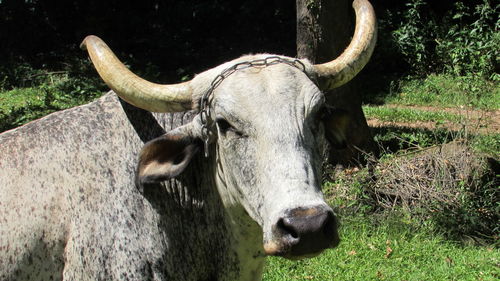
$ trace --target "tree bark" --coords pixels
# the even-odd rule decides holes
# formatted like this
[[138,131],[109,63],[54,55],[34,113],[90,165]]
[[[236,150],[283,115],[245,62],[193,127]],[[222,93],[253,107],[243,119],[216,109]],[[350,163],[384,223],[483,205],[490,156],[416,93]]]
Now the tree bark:
[[[354,32],[354,12],[352,8],[352,0],[296,0],[297,14],[297,57],[302,58],[307,58],[313,63],[322,63],[338,57],[348,45]],[[377,153],[377,147],[374,141],[361,107],[361,96],[354,86],[358,83],[355,78],[342,87],[326,92],[327,103],[335,108],[346,111],[351,118],[346,136],[348,145],[345,149],[330,148],[329,163],[345,166],[364,164],[367,155]]]

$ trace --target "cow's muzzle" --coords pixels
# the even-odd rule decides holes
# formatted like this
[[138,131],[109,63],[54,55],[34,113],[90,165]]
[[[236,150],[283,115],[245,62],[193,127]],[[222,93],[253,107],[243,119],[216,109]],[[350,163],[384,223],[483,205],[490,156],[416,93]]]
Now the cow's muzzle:
[[337,220],[333,212],[329,207],[323,206],[315,206],[306,208],[302,207],[286,210],[283,216],[279,218],[277,222],[273,227],[274,240],[265,242],[264,248],[267,255],[276,255],[291,259],[297,259],[314,256],[320,253],[327,248],[332,248],[338,245],[339,239],[337,228]]

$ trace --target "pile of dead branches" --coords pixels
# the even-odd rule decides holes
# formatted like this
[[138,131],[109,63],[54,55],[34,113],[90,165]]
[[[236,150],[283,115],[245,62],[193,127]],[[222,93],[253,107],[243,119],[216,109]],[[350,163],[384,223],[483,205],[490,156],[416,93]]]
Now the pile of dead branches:
[[402,210],[416,222],[432,220],[442,229],[459,235],[480,236],[497,241],[500,234],[500,183],[498,159],[491,159],[473,150],[470,145],[465,142],[455,142],[399,154],[383,159],[367,168],[344,169],[330,172],[335,178],[324,190],[327,198],[333,202],[340,202],[334,204],[340,214],[364,213],[368,215],[375,213],[380,215]]
[[469,233],[486,233],[490,235],[498,235],[500,216],[500,192],[498,172],[498,160],[488,159],[476,152],[466,143],[454,142],[402,155],[375,165],[370,180],[366,181],[365,190],[372,199],[372,203],[376,209],[389,210],[396,208],[402,208],[425,219],[432,218],[437,220],[446,227],[455,227],[458,232]]
[[484,159],[473,152],[468,146],[458,143],[451,143],[397,157],[377,166],[375,180],[368,187],[375,198],[379,206],[383,208],[392,208],[396,206],[402,206],[406,208],[424,207],[431,203],[451,206],[459,203],[464,191],[473,191],[478,188],[477,184],[481,182],[481,178],[485,171]]

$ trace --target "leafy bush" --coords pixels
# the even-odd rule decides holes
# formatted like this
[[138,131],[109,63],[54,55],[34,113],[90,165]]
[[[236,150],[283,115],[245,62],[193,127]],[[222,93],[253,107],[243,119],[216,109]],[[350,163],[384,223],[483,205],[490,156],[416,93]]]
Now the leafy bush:
[[395,15],[390,14],[386,21],[392,22],[395,27],[392,33],[393,40],[404,60],[408,65],[412,74],[421,76],[436,72],[444,71],[456,75],[477,75],[486,77],[493,80],[499,80],[497,71],[498,65],[498,47],[500,43],[500,19],[499,15],[500,5],[493,6],[488,0],[484,0],[476,5],[470,2],[457,1],[453,6],[444,16],[436,14],[424,0],[410,0],[406,5],[406,9],[402,9]]
[[47,77],[47,72],[40,69],[34,69],[29,63],[24,62],[14,64],[8,63],[0,66],[0,89],[1,91],[12,89],[16,87],[29,87],[33,85],[37,85],[42,83],[46,81]]
[[393,31],[393,37],[399,50],[414,73],[421,75],[428,73],[432,65],[433,46],[435,35],[435,28],[436,24],[432,17],[423,12],[423,7],[427,4],[422,0],[413,0],[406,4],[407,8],[400,16],[402,20],[401,24],[397,29]]
[[488,0],[483,0],[483,3],[475,6],[473,11],[462,2],[456,2],[453,14],[448,16],[444,19],[446,30],[442,30],[440,35],[436,40],[438,44],[436,49],[436,53],[448,72],[458,75],[466,75],[471,73],[482,76],[489,77],[493,80],[498,80],[500,77],[495,72],[495,68],[498,63],[498,46],[500,46],[500,17],[498,16],[500,11],[500,4],[492,7]]

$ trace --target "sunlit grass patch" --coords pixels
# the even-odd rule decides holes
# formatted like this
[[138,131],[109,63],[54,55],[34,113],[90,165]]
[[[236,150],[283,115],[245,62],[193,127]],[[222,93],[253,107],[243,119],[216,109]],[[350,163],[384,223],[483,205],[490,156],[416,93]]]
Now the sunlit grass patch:
[[498,156],[500,152],[500,134],[491,134],[489,135],[479,135],[473,138],[472,143],[474,147],[478,149],[478,150],[486,153],[487,154],[498,158]]
[[102,81],[96,76],[93,68],[88,60],[76,59],[65,65],[64,70],[58,71],[52,71],[45,69],[39,69],[23,63],[3,67],[4,72],[0,74],[0,132],[19,126],[48,114],[52,112],[76,106],[89,102],[102,95],[103,92],[107,90]]
[[417,231],[400,219],[390,219],[377,223],[369,217],[352,217],[344,220],[340,231],[342,241],[338,248],[330,250],[315,258],[298,261],[289,261],[279,258],[269,258],[263,280],[269,281],[288,280],[423,280],[498,280],[499,274],[500,250],[492,248],[463,246],[446,240],[441,236],[421,229]]
[[383,106],[371,107],[373,106],[364,106],[363,110],[365,114],[368,119],[375,118],[381,121],[394,122],[442,122],[449,121],[456,122],[460,121],[463,117],[459,115],[442,111],[428,111],[410,108],[399,108]]
[[497,81],[490,81],[478,76],[455,76],[447,74],[432,74],[423,79],[400,80],[397,85],[390,95],[386,97],[385,103],[405,105],[437,106],[446,107],[467,107],[490,110],[495,110],[500,108],[500,87]]

